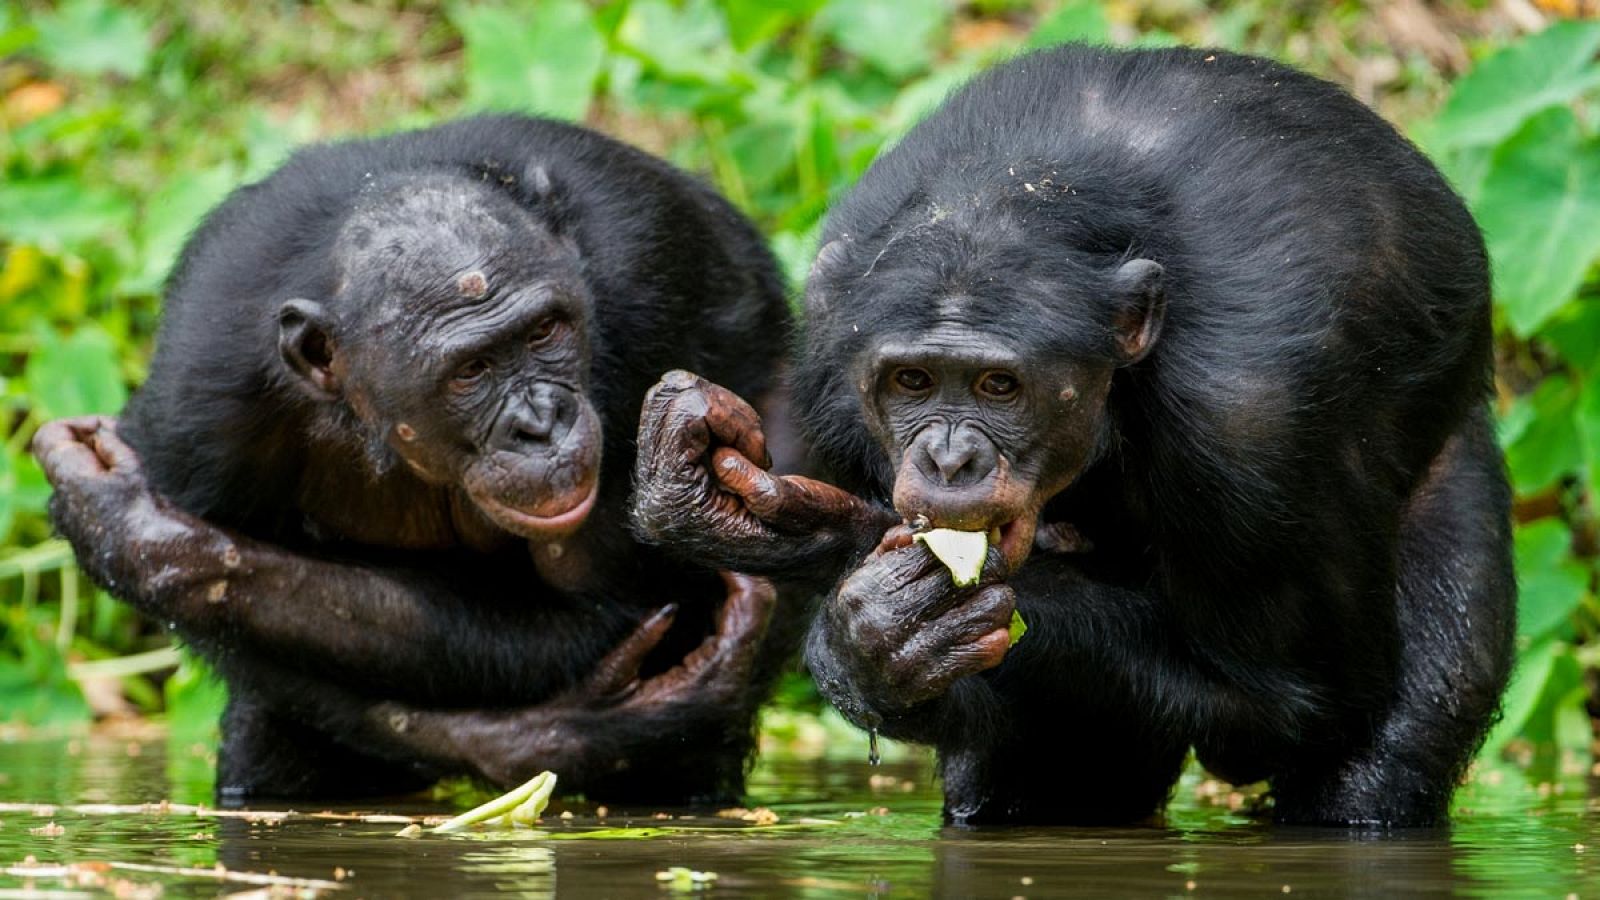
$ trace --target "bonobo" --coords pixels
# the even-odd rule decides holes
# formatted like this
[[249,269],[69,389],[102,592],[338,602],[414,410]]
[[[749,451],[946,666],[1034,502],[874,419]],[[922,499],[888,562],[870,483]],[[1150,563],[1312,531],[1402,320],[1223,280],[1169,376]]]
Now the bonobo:
[[[955,822],[1136,820],[1162,808],[1190,748],[1209,770],[1236,783],[1270,779],[1278,821],[1391,827],[1435,823],[1495,713],[1511,660],[1515,591],[1510,562],[1508,491],[1489,419],[1491,303],[1483,242],[1469,214],[1436,170],[1387,124],[1337,88],[1268,60],[1193,49],[1130,51],[1067,46],[1016,59],[974,80],[876,162],[830,213],[806,294],[805,336],[793,371],[798,420],[835,487],[764,471],[761,421],[731,392],[687,373],[672,373],[647,398],[638,469],[638,529],[699,562],[776,575],[800,568],[836,582],[808,638],[807,658],[823,692],[856,724],[938,747],[948,816]],[[991,534],[983,579],[964,589],[910,535],[909,523]],[[1008,649],[1007,623],[1015,607],[1030,629]],[[736,553],[719,552],[722,536],[743,540]]]
[[768,394],[789,321],[782,282],[754,227],[710,189],[653,157],[578,127],[525,118],[492,116],[399,135],[303,149],[264,182],[240,189],[209,217],[188,245],[170,283],[150,376],[117,428],[108,420],[65,421],[42,428],[35,447],[56,487],[52,514],[93,579],[171,627],[217,665],[231,688],[217,783],[223,798],[400,791],[449,772],[469,772],[509,785],[547,767],[592,797],[655,802],[726,799],[740,791],[756,705],[804,629],[797,611],[778,610],[771,583],[675,562],[633,540],[626,526],[633,447],[642,396],[663,370],[700,366],[755,396]]

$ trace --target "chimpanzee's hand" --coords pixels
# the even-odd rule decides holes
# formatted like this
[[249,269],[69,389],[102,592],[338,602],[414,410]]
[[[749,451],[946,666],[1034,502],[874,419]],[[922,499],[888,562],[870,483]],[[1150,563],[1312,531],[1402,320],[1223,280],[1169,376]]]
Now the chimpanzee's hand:
[[898,517],[830,485],[802,476],[773,476],[759,416],[749,404],[728,390],[683,370],[668,372],[645,398],[638,443],[634,520],[641,534],[704,564],[762,574],[785,574],[816,567],[824,556],[864,551],[875,537]]
[[957,679],[997,666],[1007,653],[1014,592],[999,580],[1007,567],[1001,552],[991,547],[978,585],[957,588],[948,569],[923,545],[913,542],[910,530],[898,525],[885,535],[877,550],[846,578],[824,607],[813,636],[811,656],[820,689],[848,717],[867,727],[918,704],[941,697]]
[[639,748],[658,748],[664,726],[691,733],[688,722],[714,733],[721,723],[746,720],[751,715],[753,669],[776,603],[776,590],[767,579],[722,572],[729,593],[716,619],[716,631],[672,669],[641,681],[639,667],[671,627],[676,608],[668,605],[650,616],[601,661],[585,681],[559,698],[520,710],[486,711],[421,710],[394,703],[381,704],[369,717],[387,731],[386,738],[399,741],[423,755],[470,768],[495,783],[510,787],[547,768],[578,785],[630,762],[629,755]]
[[81,566],[92,580],[157,617],[177,614],[169,605],[182,599],[204,600],[215,585],[222,585],[242,565],[239,552],[225,532],[177,509],[151,491],[135,452],[117,435],[114,418],[92,416],[52,421],[38,429],[31,448],[55,489],[50,506],[51,519],[59,532],[71,542]]

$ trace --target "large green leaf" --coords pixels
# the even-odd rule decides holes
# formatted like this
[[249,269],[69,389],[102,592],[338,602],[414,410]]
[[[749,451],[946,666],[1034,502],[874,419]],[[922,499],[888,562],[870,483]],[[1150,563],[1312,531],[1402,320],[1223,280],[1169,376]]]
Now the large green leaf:
[[677,6],[660,0],[637,0],[631,4],[617,31],[617,42],[645,61],[658,75],[675,80],[696,82],[727,89],[744,82],[749,74],[740,72],[739,62],[729,48],[728,26],[721,10],[710,0],[694,0]]
[[1095,0],[1073,0],[1040,21],[1028,38],[1025,46],[1031,49],[1051,46],[1070,41],[1106,44],[1111,39],[1110,24],[1103,4]]
[[[1544,489],[1560,478],[1577,472],[1582,468],[1583,458],[1574,416],[1579,394],[1567,377],[1554,374],[1541,382],[1532,395],[1520,399],[1511,418],[1526,420],[1526,425],[1507,446],[1506,453],[1514,487],[1519,494],[1532,494]],[[1524,409],[1532,409],[1530,415]]]
[[37,31],[36,49],[49,64],[60,70],[90,75],[114,73],[130,78],[141,76],[149,63],[151,47],[150,27],[141,12],[99,0],[70,0],[54,12],[40,14],[35,20]]
[[869,3],[858,0],[831,0],[817,17],[817,24],[838,46],[893,76],[902,77],[927,69],[933,60],[935,47],[950,17],[951,5],[943,0],[875,0]]
[[105,331],[92,324],[85,324],[68,338],[51,331],[42,332],[38,346],[28,358],[25,377],[36,414],[44,418],[52,418],[100,413],[111,414],[120,410],[127,398],[126,387],[118,367],[116,352],[111,338]]
[[1440,148],[1495,143],[1516,131],[1528,118],[1549,107],[1568,103],[1590,87],[1600,84],[1600,67],[1593,63],[1600,46],[1600,22],[1567,22],[1555,24],[1533,37],[1507,47],[1482,61],[1455,85],[1445,106],[1430,127],[1430,146]]
[[232,164],[225,164],[208,169],[180,174],[146,202],[139,229],[139,268],[119,286],[126,293],[157,293],[186,240],[205,214],[225,197],[238,181],[237,170]]
[[1546,641],[1520,653],[1502,701],[1502,717],[1485,742],[1484,753],[1495,754],[1512,738],[1517,736],[1537,708],[1555,669],[1557,656],[1570,653],[1570,647],[1557,641]]
[[1600,254],[1600,141],[1583,137],[1573,112],[1559,107],[1538,115],[1496,151],[1475,211],[1487,238],[1493,266],[1495,293],[1514,332],[1523,338],[1532,334],[1573,297],[1592,261]]
[[86,183],[76,178],[61,177],[25,180],[0,180],[0,238],[54,248],[109,234],[124,233],[129,229],[133,211],[132,204],[116,191]]
[[571,120],[582,119],[587,112],[596,79],[602,69],[606,55],[605,44],[589,6],[580,0],[544,0],[525,11],[497,6],[478,6],[462,3],[452,6],[449,16],[464,37],[469,104],[475,108],[531,112]]
[[1572,538],[1568,525],[1551,517],[1516,528],[1514,545],[1519,592],[1518,609],[1518,633],[1534,641],[1567,623],[1587,594],[1589,579],[1587,568],[1572,557]]

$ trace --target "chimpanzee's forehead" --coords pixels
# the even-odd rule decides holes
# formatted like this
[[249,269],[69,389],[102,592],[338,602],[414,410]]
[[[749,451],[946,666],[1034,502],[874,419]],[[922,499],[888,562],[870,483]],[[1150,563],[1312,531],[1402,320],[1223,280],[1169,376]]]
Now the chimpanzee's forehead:
[[339,267],[339,291],[356,303],[398,304],[414,311],[449,309],[476,303],[507,288],[547,276],[551,267],[561,265],[560,245],[537,218],[501,192],[461,177],[427,176],[379,186],[363,192],[337,239],[334,257]]

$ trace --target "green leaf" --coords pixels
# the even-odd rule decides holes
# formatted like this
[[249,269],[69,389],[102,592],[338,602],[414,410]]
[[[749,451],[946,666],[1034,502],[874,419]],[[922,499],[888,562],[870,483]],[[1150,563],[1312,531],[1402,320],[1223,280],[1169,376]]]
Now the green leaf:
[[70,0],[54,12],[38,14],[36,48],[41,57],[55,69],[89,75],[112,73],[135,79],[146,70],[150,58],[151,44],[150,26],[141,12],[105,3],[101,0]]
[[857,0],[831,0],[817,16],[816,25],[839,47],[893,76],[904,77],[927,69],[933,60],[935,48],[950,17],[951,7],[942,0],[880,0],[861,2]]
[[1590,380],[1584,384],[1574,412],[1574,426],[1582,452],[1584,477],[1592,496],[1600,496],[1600,373],[1591,373]]
[[1562,308],[1541,330],[1540,337],[1554,347],[1564,361],[1587,376],[1585,391],[1600,392],[1600,300],[1580,298]]
[[127,398],[127,391],[118,367],[116,353],[112,340],[106,332],[93,324],[85,324],[69,337],[63,338],[54,331],[43,331],[38,346],[28,359],[25,378],[35,411],[42,419],[101,413],[112,414],[120,410]]
[[1600,83],[1600,69],[1593,62],[1600,45],[1600,22],[1566,21],[1551,26],[1539,34],[1501,50],[1481,62],[1455,84],[1449,100],[1432,125],[1432,145],[1439,148],[1495,143],[1516,131],[1527,119],[1550,107],[1568,103],[1588,89]]
[[16,465],[13,461],[14,450],[0,444],[0,545],[6,545],[17,507],[16,499],[17,483]]
[[158,292],[186,240],[207,212],[217,205],[238,182],[237,171],[233,165],[225,164],[213,168],[179,175],[151,197],[145,205],[139,228],[139,266],[120,286],[122,292],[152,294]]
[[88,722],[92,717],[92,713],[79,688],[68,676],[64,660],[50,641],[25,639],[20,643],[21,659],[0,655],[0,721],[33,725],[71,724]]
[[721,6],[728,26],[729,36],[734,47],[741,51],[774,38],[787,26],[807,16],[820,4],[818,0],[722,0]]
[[1103,4],[1095,0],[1075,0],[1066,4],[1052,14],[1042,19],[1027,39],[1025,47],[1031,49],[1047,47],[1070,41],[1101,44],[1109,43],[1111,38],[1110,23]]
[[1567,646],[1557,641],[1547,641],[1519,654],[1508,686],[1502,700],[1502,717],[1485,742],[1484,753],[1495,754],[1512,738],[1519,734],[1537,707],[1554,667],[1558,652],[1571,652]]
[[134,207],[124,196],[108,188],[90,186],[75,178],[26,179],[0,181],[0,238],[54,249],[88,239],[129,230]]
[[1578,393],[1566,376],[1552,375],[1542,381],[1531,396],[1519,399],[1518,406],[1526,404],[1532,411],[1531,419],[1514,441],[1507,446],[1506,454],[1514,488],[1521,495],[1537,493],[1561,478],[1579,471],[1583,465],[1581,446],[1574,416]]
[[1535,640],[1567,623],[1588,593],[1589,575],[1586,567],[1573,558],[1571,552],[1572,538],[1568,525],[1552,517],[1518,527],[1515,534],[1514,545],[1519,592],[1518,603],[1518,634]]
[[726,88],[743,80],[738,62],[730,51],[727,23],[719,9],[709,0],[692,0],[678,8],[661,0],[637,0],[631,4],[617,32],[617,42],[647,62],[656,73],[669,78]]
[[168,726],[171,734],[184,742],[216,742],[218,734],[218,725],[227,697],[225,683],[215,675],[201,658],[185,649],[178,667],[163,687]]
[[1569,109],[1554,109],[1538,115],[1495,153],[1476,212],[1487,239],[1493,268],[1495,294],[1515,334],[1529,337],[1575,295],[1591,262],[1600,254],[1600,141],[1582,139],[1577,120]]
[[606,55],[605,43],[589,6],[580,0],[545,0],[526,10],[460,3],[450,8],[449,17],[464,37],[469,105],[475,108],[531,112],[571,120],[582,119],[587,113],[595,82],[603,67]]

